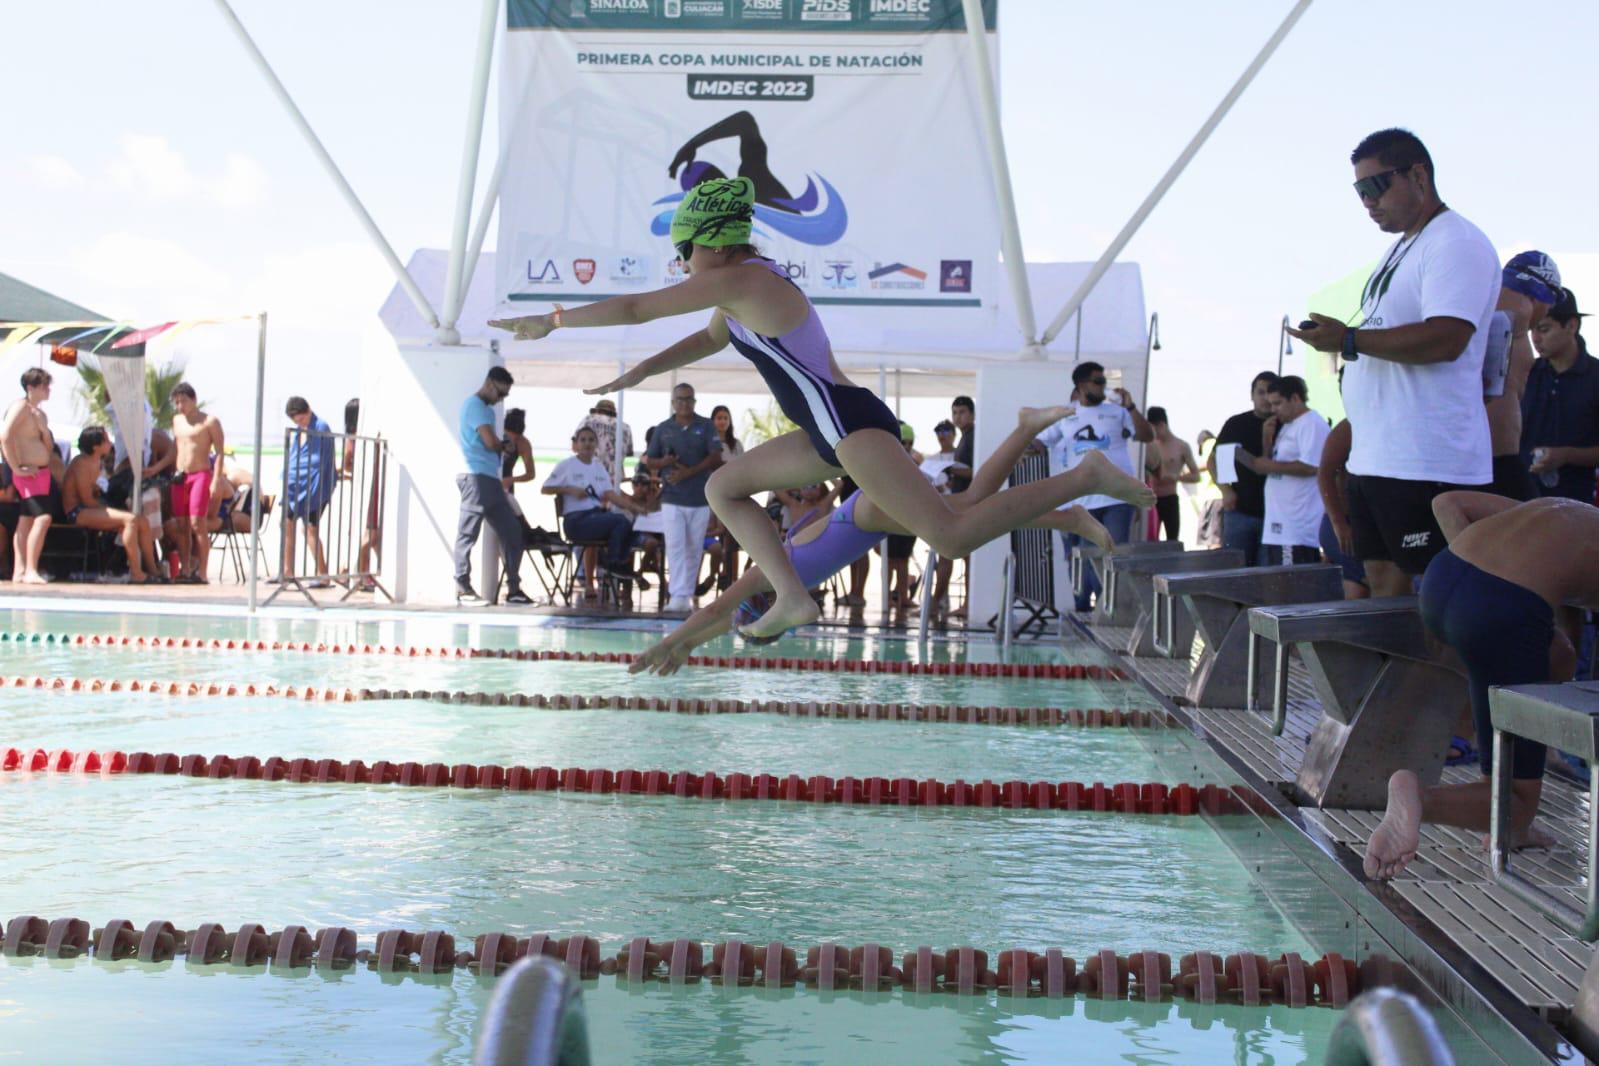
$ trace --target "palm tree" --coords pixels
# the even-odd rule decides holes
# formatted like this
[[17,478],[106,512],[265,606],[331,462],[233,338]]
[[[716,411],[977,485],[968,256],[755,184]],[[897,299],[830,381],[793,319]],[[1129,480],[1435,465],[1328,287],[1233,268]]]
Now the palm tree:
[[754,409],[746,409],[743,436],[747,448],[755,445],[792,431],[800,427],[784,415],[775,401],[770,401],[764,412],[759,412]]
[[[145,364],[145,393],[152,412],[155,428],[170,430],[175,414],[170,395],[173,387],[183,380],[185,368],[183,364],[174,362],[162,365]],[[108,391],[103,373],[99,369],[80,362],[77,367],[80,381],[75,395],[86,416],[86,424],[110,427],[113,423]]]

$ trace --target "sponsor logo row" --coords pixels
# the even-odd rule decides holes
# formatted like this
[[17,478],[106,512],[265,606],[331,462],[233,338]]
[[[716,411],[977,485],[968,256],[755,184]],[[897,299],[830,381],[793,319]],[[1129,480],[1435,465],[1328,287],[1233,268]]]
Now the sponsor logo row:
[[724,18],[735,16],[748,20],[779,20],[792,16],[803,22],[845,23],[856,22],[926,21],[935,15],[935,0],[570,0],[570,16],[575,19],[612,16],[659,16],[665,18]]
[[[972,260],[940,260],[936,280],[929,270],[901,261],[867,263],[848,258],[824,258],[816,259],[785,259],[778,261],[789,278],[801,288],[820,292],[877,291],[933,291],[950,294],[972,293]],[[681,261],[673,257],[665,261],[657,282],[652,259],[646,256],[619,256],[606,258],[580,257],[569,260],[527,260],[525,281],[531,286],[589,285],[597,278],[606,278],[613,284],[642,287],[654,283],[675,284],[687,277]]]

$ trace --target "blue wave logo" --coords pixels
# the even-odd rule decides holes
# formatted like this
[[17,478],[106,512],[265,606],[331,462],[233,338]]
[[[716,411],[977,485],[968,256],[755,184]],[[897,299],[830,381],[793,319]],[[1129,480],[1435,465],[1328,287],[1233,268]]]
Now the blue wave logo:
[[[775,199],[772,204],[756,203],[754,207],[755,231],[758,236],[769,238],[774,233],[812,246],[823,246],[837,243],[847,231],[848,214],[843,200],[835,188],[818,173],[814,178],[808,175],[805,193],[792,200]],[[686,167],[680,176],[683,191],[656,200],[652,206],[659,208],[651,223],[651,233],[658,237],[667,237],[676,205],[693,186],[697,168]]]

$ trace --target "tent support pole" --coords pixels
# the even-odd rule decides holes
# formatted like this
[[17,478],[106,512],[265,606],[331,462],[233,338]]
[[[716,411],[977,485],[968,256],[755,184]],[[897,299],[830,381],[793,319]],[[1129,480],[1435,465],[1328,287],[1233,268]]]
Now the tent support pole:
[[[479,260],[489,224],[497,204],[505,169],[514,137],[502,138],[494,168],[492,172],[468,246],[457,287],[455,308],[457,317],[463,307]],[[518,103],[516,113],[509,128],[514,131],[519,128],[529,98],[532,81],[529,77]]]
[[256,612],[258,604],[259,562],[261,555],[262,501],[262,455],[264,424],[264,379],[265,373],[267,313],[263,311],[258,315],[258,343],[255,402],[255,446],[252,464],[253,486],[251,505],[251,544],[248,609],[252,615]]
[[963,0],[964,15],[977,79],[982,115],[1000,219],[1002,247],[1006,270],[1024,340],[1023,355],[1041,360],[1045,355],[1037,337],[1037,327],[1026,267],[994,79],[981,0]]
[[356,217],[425,321],[436,329],[440,323],[431,305],[403,264],[280,80],[229,4],[228,0],[215,0],[216,5],[273,92],[277,97]]
[[1042,343],[1049,344],[1081,305],[1150,214],[1308,8],[1313,0],[1299,0],[1280,25],[1112,242],[1044,333]]
[[463,147],[444,296],[443,320],[438,339],[444,344],[459,344],[460,336],[455,327],[459,316],[463,294],[461,282],[476,183],[494,42],[500,0],[482,0],[478,37],[468,105],[468,117]]

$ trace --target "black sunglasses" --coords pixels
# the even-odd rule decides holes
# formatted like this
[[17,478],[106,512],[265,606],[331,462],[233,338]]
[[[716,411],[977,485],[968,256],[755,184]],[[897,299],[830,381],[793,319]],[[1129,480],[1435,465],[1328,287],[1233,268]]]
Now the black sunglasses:
[[692,241],[675,242],[674,247],[678,257],[681,261],[687,262],[690,258],[692,251],[693,245]]
[[1411,169],[1415,164],[1394,168],[1371,175],[1353,182],[1353,189],[1362,200],[1378,200],[1391,187],[1394,177]]

